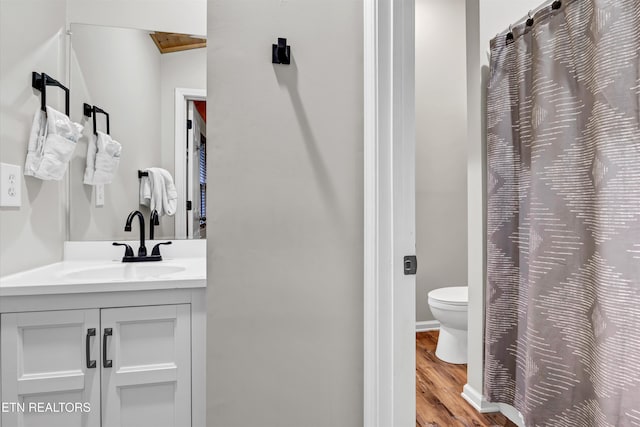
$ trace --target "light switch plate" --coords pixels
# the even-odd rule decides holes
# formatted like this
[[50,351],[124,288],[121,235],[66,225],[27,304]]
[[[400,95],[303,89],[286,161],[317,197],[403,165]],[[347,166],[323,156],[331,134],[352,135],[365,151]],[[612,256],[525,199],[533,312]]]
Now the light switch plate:
[[22,181],[21,172],[21,166],[4,163],[0,163],[0,207],[21,207],[21,185]]

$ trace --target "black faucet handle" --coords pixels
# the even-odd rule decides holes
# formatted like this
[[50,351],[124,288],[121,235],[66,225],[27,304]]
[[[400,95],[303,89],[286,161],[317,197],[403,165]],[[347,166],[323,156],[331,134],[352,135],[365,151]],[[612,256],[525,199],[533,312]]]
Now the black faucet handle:
[[115,242],[113,242],[112,246],[124,246],[125,248],[125,257],[133,257],[134,255],[133,250],[131,246],[127,244]]
[[170,245],[173,243],[170,241],[166,242],[162,242],[157,244],[153,247],[151,256],[160,256],[160,246],[163,245]]

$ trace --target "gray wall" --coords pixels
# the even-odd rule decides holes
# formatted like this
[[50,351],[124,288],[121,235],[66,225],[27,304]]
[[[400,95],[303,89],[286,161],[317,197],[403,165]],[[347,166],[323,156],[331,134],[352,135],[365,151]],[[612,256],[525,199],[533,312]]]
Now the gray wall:
[[[31,88],[31,71],[46,72],[63,83],[67,83],[66,70],[66,41],[65,30],[66,0],[0,0],[0,162],[20,165],[23,169],[28,145],[28,139],[33,118],[40,105],[40,93]],[[0,276],[48,263],[59,261],[62,257],[62,243],[67,235],[66,216],[66,180],[45,182],[35,178],[21,176],[22,208],[0,208]],[[56,88],[49,90],[47,100],[49,105],[64,111],[64,98]]]
[[466,123],[467,117],[465,0],[416,0],[416,7],[416,184],[416,242],[419,265],[416,287],[416,305],[417,321],[426,321],[434,319],[428,307],[427,293],[432,290],[444,286],[467,286],[467,240]]
[[[353,427],[362,426],[363,276],[363,127],[362,0],[309,0],[305,2],[273,0],[222,0],[208,3],[208,191],[208,279],[207,424],[211,427],[242,427],[253,425],[268,427]],[[284,36],[292,46],[293,58],[291,66],[271,65],[271,43]]]

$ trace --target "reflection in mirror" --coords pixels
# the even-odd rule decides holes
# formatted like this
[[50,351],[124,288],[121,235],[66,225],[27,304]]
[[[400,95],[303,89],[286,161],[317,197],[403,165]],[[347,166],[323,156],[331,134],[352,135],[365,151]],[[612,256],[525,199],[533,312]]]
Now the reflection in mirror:
[[[130,211],[141,210],[148,228],[151,214],[149,206],[141,204],[144,193],[153,195],[152,205],[158,206],[159,224],[155,228],[155,239],[206,238],[206,48],[206,39],[185,35],[71,23],[70,85],[71,89],[71,118],[85,126],[84,133],[75,151],[70,168],[70,193],[69,210],[70,240],[135,240],[138,235],[124,232],[124,223]],[[84,184],[90,138],[94,138],[93,117],[85,117],[84,103],[103,109],[109,115],[110,137],[122,146],[118,168],[111,183],[103,186]],[[106,114],[97,114],[95,130],[106,133]],[[151,169],[148,177],[139,178],[138,172]],[[172,195],[170,182],[164,169],[173,180],[176,190]],[[156,184],[153,190],[145,186],[146,182]]]

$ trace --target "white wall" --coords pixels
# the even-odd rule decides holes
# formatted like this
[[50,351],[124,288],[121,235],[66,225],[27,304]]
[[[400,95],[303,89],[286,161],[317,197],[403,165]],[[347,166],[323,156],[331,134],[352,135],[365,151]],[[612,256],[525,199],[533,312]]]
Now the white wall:
[[466,126],[467,114],[465,0],[416,0],[416,75],[416,198],[417,254],[419,262],[416,291],[416,305],[417,321],[434,320],[428,305],[427,293],[434,289],[447,286],[467,286],[467,194]]
[[[274,0],[222,0],[209,3],[208,64],[208,223],[207,424],[211,427],[242,427],[253,425],[268,427],[355,427],[363,424],[363,16],[362,0],[308,0],[303,2]],[[271,64],[271,45],[280,37],[287,37],[294,59],[289,66]]]
[[[72,92],[72,119],[85,125],[84,136],[79,142],[71,166],[71,202],[70,206],[71,240],[104,240],[131,239],[138,235],[137,224],[132,234],[124,232],[124,223],[129,212],[139,209],[139,181],[136,170],[160,165],[161,154],[160,119],[160,53],[150,37],[145,31],[89,25],[73,24],[72,29],[71,72]],[[83,116],[82,107],[84,102],[100,107],[110,114],[111,136],[122,145],[120,165],[112,183],[105,186],[105,207],[95,207],[94,187],[83,184],[88,139],[93,133],[93,120]],[[98,130],[106,130],[105,115],[99,114],[97,118]],[[172,223],[173,219],[162,217],[161,224]],[[148,219],[148,209],[143,209],[144,216]],[[163,237],[162,226],[157,236]]]
[[485,117],[486,92],[489,62],[489,42],[498,33],[506,30],[509,26],[525,18],[529,10],[535,10],[540,4],[540,0],[522,0],[517,2],[510,0],[467,0],[467,27],[468,125],[468,252],[469,309],[469,339],[468,386],[478,393],[482,393],[483,387],[484,321],[484,290],[486,257],[485,216],[486,185],[485,177],[486,167],[485,163],[486,129]]
[[[65,28],[66,0],[1,0],[0,5],[0,161],[24,166],[27,150],[29,133],[34,114],[40,107],[40,93],[31,87],[31,71],[45,72],[64,84],[68,84],[66,73],[66,41]],[[66,178],[58,182],[46,182],[30,177],[21,177],[22,208],[0,208],[0,276],[48,263],[59,261],[62,256],[62,244],[67,234],[66,211]],[[64,97],[60,89],[52,88],[47,92],[47,103],[64,112]]]
[[68,6],[68,22],[109,26],[114,26],[198,35],[206,35],[206,22],[207,0],[94,0],[90,1],[84,0],[67,0]]

